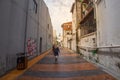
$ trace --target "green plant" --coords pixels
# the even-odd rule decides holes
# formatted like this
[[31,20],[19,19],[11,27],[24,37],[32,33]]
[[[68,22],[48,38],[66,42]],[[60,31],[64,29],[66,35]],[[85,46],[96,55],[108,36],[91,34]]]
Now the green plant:
[[98,52],[98,48],[96,48],[96,49],[92,51],[93,56],[94,55]]

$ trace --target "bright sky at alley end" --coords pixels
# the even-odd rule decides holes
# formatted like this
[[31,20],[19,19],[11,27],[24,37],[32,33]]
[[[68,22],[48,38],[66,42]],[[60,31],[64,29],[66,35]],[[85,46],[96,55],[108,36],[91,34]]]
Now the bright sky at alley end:
[[61,23],[62,25],[64,22],[68,22],[72,20],[72,17],[70,11],[72,5],[75,0],[44,0],[47,5],[49,9],[52,22],[53,28],[54,29],[56,30],[58,36],[59,33],[62,33]]

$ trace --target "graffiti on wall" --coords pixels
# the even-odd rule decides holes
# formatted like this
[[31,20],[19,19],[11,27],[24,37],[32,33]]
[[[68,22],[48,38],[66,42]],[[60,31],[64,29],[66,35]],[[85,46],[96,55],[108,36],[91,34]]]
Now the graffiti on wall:
[[37,50],[37,48],[36,41],[33,39],[29,38],[27,41],[27,55],[31,56],[35,54]]

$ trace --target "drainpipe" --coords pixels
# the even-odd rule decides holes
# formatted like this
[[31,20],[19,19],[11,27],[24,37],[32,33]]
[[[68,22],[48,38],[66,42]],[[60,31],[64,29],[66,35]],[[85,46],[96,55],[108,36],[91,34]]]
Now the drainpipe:
[[25,31],[24,34],[25,32],[24,41],[24,53],[26,53],[26,44],[27,36],[27,32],[28,20],[28,16],[29,4],[29,0],[25,1],[27,2],[26,9],[25,13],[26,11],[26,16],[25,27]]

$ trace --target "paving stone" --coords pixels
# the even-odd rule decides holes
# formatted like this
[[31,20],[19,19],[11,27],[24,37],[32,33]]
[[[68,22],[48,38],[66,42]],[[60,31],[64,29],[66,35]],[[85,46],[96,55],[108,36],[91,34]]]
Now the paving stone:
[[80,71],[73,71],[63,72],[65,71],[61,72],[54,72],[42,71],[38,71],[36,72],[32,71],[28,71],[23,74],[25,76],[30,76],[41,77],[54,78],[65,78],[72,77],[85,76],[90,76],[97,75],[104,74],[106,73],[100,70],[82,70]]
[[39,61],[24,73],[15,80],[116,80],[115,78],[98,68],[91,63],[87,62],[87,61],[80,57],[79,59],[77,56],[78,55],[73,53],[67,49],[63,49],[62,47],[61,52],[61,53],[58,59],[58,61],[55,65],[55,58],[52,53],[52,52],[41,60]]
[[[70,64],[79,63],[83,63],[88,62],[86,60],[74,57],[59,57],[58,60],[58,64]],[[55,60],[55,58],[53,57],[47,57],[43,58],[40,62],[39,60],[38,64],[54,64]]]

